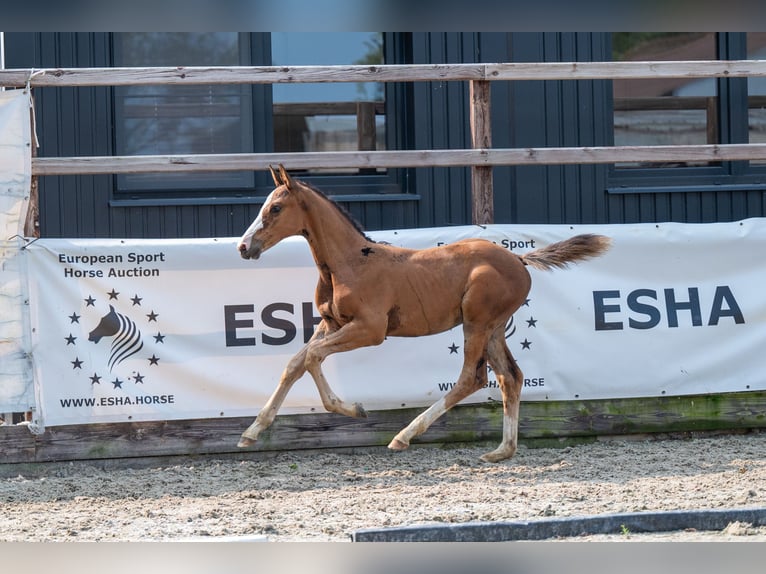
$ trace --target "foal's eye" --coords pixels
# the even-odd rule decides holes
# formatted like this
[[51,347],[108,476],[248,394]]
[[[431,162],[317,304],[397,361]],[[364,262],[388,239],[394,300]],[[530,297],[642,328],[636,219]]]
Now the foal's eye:
[[279,205],[273,205],[270,209],[270,213],[275,214],[280,212],[281,210],[281,206]]

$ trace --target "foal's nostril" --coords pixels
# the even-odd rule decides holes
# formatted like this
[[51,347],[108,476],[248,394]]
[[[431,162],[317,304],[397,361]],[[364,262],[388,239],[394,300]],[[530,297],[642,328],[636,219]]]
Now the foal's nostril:
[[244,253],[245,252],[247,248],[245,244],[243,243],[242,243],[238,246],[238,250],[242,253]]

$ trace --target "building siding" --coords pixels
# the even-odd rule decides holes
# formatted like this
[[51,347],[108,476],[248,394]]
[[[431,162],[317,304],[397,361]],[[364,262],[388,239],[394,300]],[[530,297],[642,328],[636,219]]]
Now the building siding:
[[[494,171],[495,222],[516,224],[561,223],[574,224],[671,221],[688,222],[728,221],[765,215],[762,189],[710,191],[609,193],[609,166],[599,165],[497,167]],[[115,177],[99,176],[42,177],[40,181],[40,230],[45,237],[237,237],[255,216],[260,203],[187,202],[172,205],[132,203],[128,200],[114,201]],[[611,145],[611,85],[604,81],[533,81],[492,83],[492,127],[494,147],[526,147]],[[606,33],[450,33],[412,33],[397,56],[406,63],[445,63],[523,61],[597,61],[610,59]],[[406,201],[376,200],[346,202],[351,213],[369,230],[469,224],[471,219],[470,168],[418,168],[398,171],[396,178],[403,192],[413,196]],[[35,99],[40,156],[113,155],[112,127],[114,123],[111,88],[36,88]],[[403,92],[395,108],[401,116],[393,119],[404,124],[392,145],[408,149],[453,149],[470,147],[468,112],[468,85],[464,82],[416,82]],[[113,61],[110,35],[105,33],[6,33],[6,66],[10,68],[107,67]]]

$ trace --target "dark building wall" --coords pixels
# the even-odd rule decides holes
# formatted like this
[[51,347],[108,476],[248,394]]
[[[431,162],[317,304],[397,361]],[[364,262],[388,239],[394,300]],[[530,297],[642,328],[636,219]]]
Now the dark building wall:
[[[494,171],[495,215],[496,223],[608,223],[665,221],[696,222],[733,220],[763,215],[763,190],[757,186],[706,188],[679,193],[673,189],[616,193],[609,166],[597,165],[497,167]],[[114,196],[115,178],[111,176],[43,177],[40,183],[41,234],[48,237],[237,237],[255,216],[270,182],[266,173],[256,175],[256,187],[250,199],[135,202]],[[527,82],[498,82],[492,84],[492,126],[494,147],[594,146],[611,144],[611,84],[606,81],[531,81]],[[425,63],[609,60],[610,50],[608,34],[574,33],[414,33],[398,37],[395,55],[398,62]],[[347,206],[368,230],[470,224],[470,170],[466,168],[420,168],[394,171],[392,180],[406,196],[405,201],[371,195],[347,202]],[[114,117],[112,88],[35,89],[40,156],[110,155],[114,153],[113,129]],[[470,147],[468,112],[468,86],[466,82],[416,82],[392,92],[390,101],[399,127],[389,147],[401,149],[450,149]],[[111,37],[105,33],[6,33],[6,66],[10,68],[107,67],[113,64]],[[331,184],[323,190],[335,193]]]
[[[508,134],[508,139],[497,138],[496,147],[565,147],[610,145],[606,123],[608,83],[593,81],[530,81],[513,83],[510,89],[508,130],[493,125],[494,132],[503,135]],[[606,223],[606,166],[580,165],[522,166],[510,168],[513,194],[511,202],[503,203],[502,219],[531,223]],[[511,62],[599,61],[609,59],[603,35],[579,33],[518,33],[511,36]]]
[[[115,197],[115,176],[48,176],[40,178],[40,229],[43,237],[224,237],[240,235],[255,217],[270,181],[268,174],[260,173],[256,175],[256,189],[252,190],[253,200],[238,198],[229,204],[225,199],[170,201],[135,201]],[[37,130],[41,145],[37,152],[40,157],[95,156],[114,154],[112,88],[41,88],[34,90]],[[6,64],[7,68],[110,67],[113,63],[110,34],[95,33],[7,33],[6,38]],[[384,197],[378,202],[373,198],[346,203],[349,210],[370,229],[417,227],[417,201],[391,201]]]

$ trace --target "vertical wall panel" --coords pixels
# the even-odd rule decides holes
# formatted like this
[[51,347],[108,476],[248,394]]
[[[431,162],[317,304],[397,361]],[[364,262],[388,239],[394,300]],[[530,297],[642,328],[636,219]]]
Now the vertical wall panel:
[[[414,86],[414,109],[413,117],[415,124],[413,149],[470,148],[470,135],[468,127],[468,86],[463,82],[417,82]],[[468,168],[417,168],[415,172],[415,190],[421,197],[418,219],[422,227],[454,225],[471,223],[470,196],[470,173]],[[476,33],[415,33],[413,37],[413,63],[455,63],[475,61],[478,49]]]
[[[604,121],[594,112],[602,113],[607,100],[605,82],[575,81],[514,82],[512,90],[515,135],[514,147],[590,146],[608,144]],[[515,181],[518,188],[518,221],[529,223],[575,223],[604,221],[607,216],[605,173],[605,166],[552,165],[548,166],[520,166],[515,169]],[[516,33],[512,39],[512,61],[582,61],[603,59],[603,43],[595,40],[598,35],[579,33]]]

